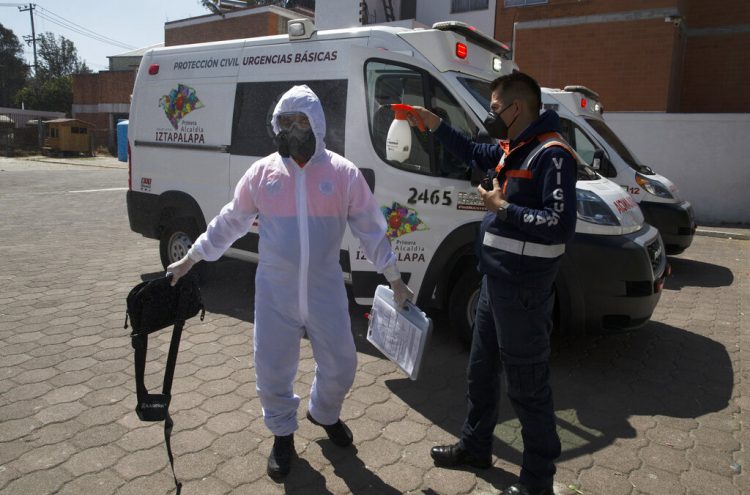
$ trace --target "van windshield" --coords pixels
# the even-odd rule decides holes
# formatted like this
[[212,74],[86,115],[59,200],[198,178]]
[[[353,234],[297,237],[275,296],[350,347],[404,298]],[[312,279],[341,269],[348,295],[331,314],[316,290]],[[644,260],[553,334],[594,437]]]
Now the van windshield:
[[469,92],[480,105],[483,108],[489,112],[491,100],[490,82],[477,79],[459,77],[458,80]]
[[590,118],[585,118],[586,122],[601,136],[630,167],[637,171],[648,173],[649,169],[641,163],[639,161],[630,151],[614,132],[604,121]]

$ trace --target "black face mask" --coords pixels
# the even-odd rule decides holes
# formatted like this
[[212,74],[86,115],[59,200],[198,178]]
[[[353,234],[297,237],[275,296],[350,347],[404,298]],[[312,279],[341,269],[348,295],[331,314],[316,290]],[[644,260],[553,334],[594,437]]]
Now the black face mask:
[[307,130],[300,130],[294,126],[289,130],[283,130],[279,132],[275,139],[278,149],[279,154],[283,157],[287,158],[290,156],[302,163],[307,163],[315,152],[316,146],[316,142],[315,137],[311,129]]
[[[498,113],[490,111],[483,123],[489,135],[494,138],[504,140],[508,138],[508,127],[500,116],[511,106],[507,106]],[[516,121],[514,120],[511,124]]]

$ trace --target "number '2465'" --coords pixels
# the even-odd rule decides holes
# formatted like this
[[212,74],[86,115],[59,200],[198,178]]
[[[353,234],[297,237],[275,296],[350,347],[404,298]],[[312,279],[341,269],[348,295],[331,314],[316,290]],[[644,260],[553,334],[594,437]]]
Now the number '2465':
[[415,204],[418,202],[427,203],[435,205],[440,204],[448,206],[452,204],[452,201],[450,191],[445,191],[435,190],[429,191],[427,188],[420,192],[418,189],[412,187],[409,190],[411,194],[408,200],[408,204]]

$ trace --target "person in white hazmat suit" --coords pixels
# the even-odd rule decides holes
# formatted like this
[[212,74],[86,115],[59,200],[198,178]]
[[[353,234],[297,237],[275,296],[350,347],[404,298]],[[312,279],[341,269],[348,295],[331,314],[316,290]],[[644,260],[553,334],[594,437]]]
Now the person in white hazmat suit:
[[214,261],[221,257],[234,241],[247,233],[257,214],[259,221],[259,257],[255,286],[254,356],[257,392],[261,401],[265,423],[275,437],[266,472],[274,479],[281,479],[289,472],[294,452],[293,434],[298,427],[296,413],[300,399],[293,391],[293,383],[298,367],[301,338],[306,331],[317,364],[308,406],[307,419],[324,428],[332,442],[342,447],[352,444],[352,433],[339,417],[343,401],[353,382],[357,356],[350,325],[347,295],[339,262],[340,247],[347,223],[360,242],[367,257],[390,283],[397,304],[402,305],[414,295],[401,279],[394,252],[386,235],[385,218],[359,169],[345,158],[325,148],[326,121],[319,99],[306,85],[293,87],[281,97],[273,112],[272,123],[279,151],[255,162],[237,184],[233,198],[210,223],[205,233],[201,234],[184,258],[168,267],[173,276],[173,284],[200,260]]

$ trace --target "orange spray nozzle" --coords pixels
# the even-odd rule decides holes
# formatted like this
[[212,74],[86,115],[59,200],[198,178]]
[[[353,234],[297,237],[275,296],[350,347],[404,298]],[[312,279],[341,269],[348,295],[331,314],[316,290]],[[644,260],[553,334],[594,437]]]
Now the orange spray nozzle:
[[391,109],[394,111],[396,120],[406,120],[408,115],[410,115],[416,119],[417,125],[421,132],[425,132],[426,128],[422,119],[412,106],[404,104],[390,104]]

